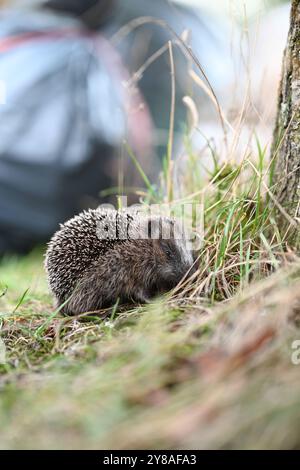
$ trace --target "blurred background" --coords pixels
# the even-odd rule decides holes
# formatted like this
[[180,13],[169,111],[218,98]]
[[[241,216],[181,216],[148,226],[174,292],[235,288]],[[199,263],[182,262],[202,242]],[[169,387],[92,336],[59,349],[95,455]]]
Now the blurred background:
[[2,0],[0,14],[0,255],[9,252],[23,253],[48,240],[61,223],[83,209],[113,199],[113,194],[129,194],[129,202],[136,202],[142,193],[146,176],[157,190],[158,176],[166,156],[171,127],[174,131],[172,153],[179,176],[185,173],[186,137],[194,148],[198,166],[209,166],[207,152],[213,144],[223,159],[240,159],[250,149],[253,138],[258,136],[265,146],[271,142],[281,64],[289,24],[289,2],[266,0],[233,1],[178,0],[15,0]]

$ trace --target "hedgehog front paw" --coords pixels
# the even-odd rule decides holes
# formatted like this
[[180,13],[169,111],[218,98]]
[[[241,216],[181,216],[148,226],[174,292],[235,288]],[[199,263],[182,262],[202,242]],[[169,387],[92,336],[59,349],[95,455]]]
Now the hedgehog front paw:
[[134,295],[134,299],[137,303],[146,304],[150,303],[151,301],[151,299],[149,295],[143,290],[138,290]]

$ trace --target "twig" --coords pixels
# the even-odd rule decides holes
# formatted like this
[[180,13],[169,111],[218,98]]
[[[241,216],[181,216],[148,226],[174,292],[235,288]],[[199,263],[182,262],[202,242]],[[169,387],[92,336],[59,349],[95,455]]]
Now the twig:
[[171,106],[170,111],[169,134],[167,156],[167,196],[168,202],[171,202],[173,197],[173,162],[172,158],[174,137],[174,127],[175,105],[175,96],[176,92],[175,85],[175,70],[173,53],[171,40],[168,44],[170,59],[171,88]]
[[149,16],[141,16],[143,17],[136,18],[130,21],[116,32],[111,38],[111,42],[115,44],[119,43],[122,39],[132,31],[137,28],[145,24],[155,24],[159,26],[168,30],[177,41],[176,42],[186,57],[191,58],[203,76],[215,100],[219,117],[224,135],[226,147],[227,145],[227,134],[225,125],[222,114],[220,105],[216,95],[212,86],[200,62],[192,50],[173,29],[166,21]]
[[127,81],[127,85],[130,87],[137,83],[143,76],[144,73],[149,66],[159,58],[162,54],[168,50],[168,42],[165,44],[151,55],[139,68],[132,76],[128,82]]

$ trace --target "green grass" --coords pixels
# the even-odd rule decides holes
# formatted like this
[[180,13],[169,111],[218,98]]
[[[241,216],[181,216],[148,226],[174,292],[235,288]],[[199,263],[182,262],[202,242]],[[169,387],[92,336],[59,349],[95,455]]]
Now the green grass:
[[[295,307],[300,286],[300,264],[296,261],[227,302],[218,304],[213,307],[199,303],[183,307],[157,302],[148,307],[136,309],[116,316],[114,320],[84,322],[79,319],[56,317],[47,324],[53,310],[45,287],[36,282],[35,268],[39,266],[41,258],[35,254],[23,260],[4,263],[1,267],[1,277],[8,273],[8,285],[15,282],[16,288],[7,290],[6,302],[1,304],[2,335],[8,350],[8,363],[1,367],[0,390],[0,440],[2,448],[158,448],[162,447],[215,448],[299,447],[300,421],[299,367],[291,363],[292,344],[300,335],[296,325],[299,312]],[[23,293],[20,277],[22,272],[33,289],[16,311],[14,306]],[[41,332],[40,327],[46,323],[48,327]]]
[[[0,266],[0,332],[7,349],[7,361],[0,368],[0,448],[112,448],[300,448],[300,366],[292,364],[293,342],[300,339],[299,320],[300,262],[280,237],[264,183],[266,176],[265,152],[258,143],[257,155],[245,157],[240,164],[222,163],[213,155],[214,164],[209,171],[194,172],[195,159],[191,147],[187,145],[188,166],[182,192],[173,203],[175,214],[185,201],[204,202],[204,241],[199,253],[200,264],[197,275],[179,291],[145,306],[121,312],[117,305],[111,318],[64,317],[53,309],[44,274],[42,250],[38,250],[25,257],[2,259]],[[164,180],[154,196],[163,198]],[[151,202],[153,189],[152,185],[148,197]]]

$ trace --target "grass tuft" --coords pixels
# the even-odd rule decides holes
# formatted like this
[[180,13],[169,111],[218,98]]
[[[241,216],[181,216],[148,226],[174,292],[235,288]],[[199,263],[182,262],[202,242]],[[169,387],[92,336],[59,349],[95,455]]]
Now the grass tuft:
[[[63,317],[53,309],[42,267],[42,252],[38,250],[27,256],[2,259],[0,267],[0,333],[6,347],[6,363],[0,366],[0,448],[123,448],[300,448],[300,405],[298,356],[294,346],[300,338],[299,323],[300,260],[286,245],[279,235],[265,182],[268,175],[266,151],[256,138],[256,152],[245,156],[239,164],[221,160],[209,141],[205,150],[209,156],[203,166],[187,135],[185,149],[185,172],[179,187],[174,182],[173,213],[179,213],[184,202],[203,203],[203,240],[199,252],[199,268],[192,281],[183,283],[182,288],[146,306],[124,311],[117,304],[110,317],[85,315],[74,317]],[[147,179],[148,193],[145,200],[165,202],[166,182],[162,176],[161,187],[156,190]]]

